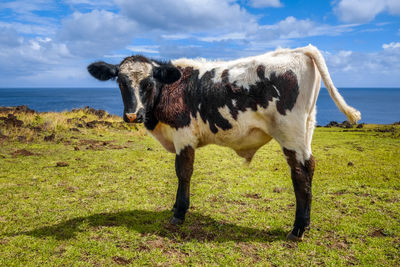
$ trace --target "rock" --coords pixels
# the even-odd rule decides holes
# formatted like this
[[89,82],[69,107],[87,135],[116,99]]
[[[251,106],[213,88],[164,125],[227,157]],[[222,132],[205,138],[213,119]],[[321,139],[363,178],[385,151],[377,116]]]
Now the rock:
[[65,167],[69,166],[69,163],[60,161],[61,162],[57,162],[56,165],[56,167]]
[[5,107],[0,107],[0,112],[6,113],[7,112],[23,113],[27,113],[31,114],[36,113],[36,111],[28,108],[26,105],[20,105],[22,106]]
[[347,165],[348,166],[354,166],[354,163],[350,161],[349,161]]
[[15,115],[10,113],[7,117],[0,117],[0,122],[1,120],[9,127],[21,127],[23,125],[23,121],[17,119]]
[[339,127],[339,123],[335,121],[332,121],[328,123],[325,127],[329,127],[327,128],[332,127]]

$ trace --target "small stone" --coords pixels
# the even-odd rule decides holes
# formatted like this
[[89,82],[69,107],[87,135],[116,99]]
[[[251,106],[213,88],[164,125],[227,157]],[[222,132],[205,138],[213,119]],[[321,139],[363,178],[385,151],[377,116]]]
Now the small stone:
[[350,161],[349,161],[347,165],[348,166],[354,166],[354,163]]
[[65,167],[69,166],[69,163],[60,161],[61,162],[57,162],[56,165],[56,167]]

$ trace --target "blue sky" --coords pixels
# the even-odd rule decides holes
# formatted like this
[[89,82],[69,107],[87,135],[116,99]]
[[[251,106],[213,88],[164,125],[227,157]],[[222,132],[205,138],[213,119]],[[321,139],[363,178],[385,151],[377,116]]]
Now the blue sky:
[[400,87],[400,0],[335,0],[331,1],[303,0],[296,1],[282,0],[142,0],[20,0],[13,1],[2,0],[0,4],[0,87],[85,87],[116,86],[113,82],[100,83],[87,75],[86,66],[93,61],[102,60],[118,64],[124,57],[138,53],[155,58],[170,59],[181,57],[203,57],[213,59],[230,59],[265,53],[278,47],[292,48],[312,44],[318,47],[325,57],[334,82],[339,87]]

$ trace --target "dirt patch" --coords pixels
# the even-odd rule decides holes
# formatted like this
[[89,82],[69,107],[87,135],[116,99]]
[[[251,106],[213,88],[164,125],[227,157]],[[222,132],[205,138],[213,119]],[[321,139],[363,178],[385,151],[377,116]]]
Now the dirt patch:
[[99,109],[101,110],[97,110],[88,106],[84,107],[86,108],[74,109],[72,109],[71,112],[77,112],[82,111],[86,113],[87,114],[92,114],[97,116],[98,118],[111,117],[106,111]]
[[368,234],[371,237],[384,237],[388,235],[384,232],[384,230],[382,229],[378,229],[376,230],[375,230]]
[[373,130],[376,132],[386,133],[388,132],[393,133],[395,132],[395,128],[393,127],[389,127],[391,128],[377,128]]
[[256,193],[252,194],[250,193],[248,193],[244,195],[246,198],[259,199],[261,199],[262,198],[260,194]]
[[0,133],[0,141],[4,141],[4,140],[8,139],[8,136],[4,135]]
[[121,265],[129,265],[132,261],[131,259],[127,259],[123,257],[118,256],[114,256],[113,258],[112,256],[113,261],[118,264]]
[[23,121],[17,119],[15,115],[11,114],[8,114],[7,117],[0,117],[0,121],[4,121],[2,122],[8,127],[22,127],[23,123]]
[[238,250],[239,250],[242,255],[247,257],[251,258],[253,262],[259,262],[262,258],[259,254],[259,252],[260,248],[259,248],[253,244],[249,243],[241,242],[234,247]]
[[83,140],[79,140],[79,144],[82,145],[98,145],[105,146],[111,143],[111,141],[105,141],[90,139],[81,139]]
[[284,188],[280,187],[275,187],[273,190],[274,193],[282,193],[284,190]]
[[113,149],[121,149],[128,148],[128,146],[125,146],[115,145],[112,144],[108,146],[108,148]]
[[0,107],[0,113],[11,113],[9,112],[16,113],[26,113],[31,114],[36,113],[36,111],[28,108],[26,105],[20,105],[22,106],[6,107]]
[[345,239],[344,241],[340,240],[336,242],[334,240],[329,246],[330,248],[337,249],[341,249],[345,250],[349,248],[349,241],[348,243]]
[[112,127],[112,123],[107,121],[101,121],[96,120],[88,122],[86,124],[87,129],[88,128],[95,128],[100,125],[102,126],[111,127]]
[[325,126],[323,127],[329,128],[333,127],[346,128],[352,128],[354,124],[351,124],[351,123],[347,121],[343,121],[342,123],[339,123],[335,121],[332,121]]
[[183,240],[187,240],[186,241],[195,239],[201,242],[214,240],[217,236],[215,234],[207,230],[205,226],[207,226],[206,224],[196,223],[198,224],[193,224],[187,227],[185,231],[181,228],[179,226],[175,226],[168,223],[164,224],[164,229],[168,231],[169,233],[173,233],[180,236]]
[[69,163],[61,161],[56,163],[56,167],[68,167],[69,165]]
[[31,156],[36,155],[36,154],[32,152],[25,149],[22,149],[14,151],[11,155],[14,157],[21,156]]
[[52,134],[44,137],[44,141],[50,142],[55,140],[55,135],[53,132]]
[[342,195],[348,193],[346,189],[343,189],[339,190],[331,194],[338,195]]
[[129,146],[124,146],[112,144],[112,141],[105,141],[89,139],[84,139],[79,141],[79,145],[85,145],[87,146],[86,149],[95,150],[104,150],[105,148],[112,149],[120,149],[129,148]]

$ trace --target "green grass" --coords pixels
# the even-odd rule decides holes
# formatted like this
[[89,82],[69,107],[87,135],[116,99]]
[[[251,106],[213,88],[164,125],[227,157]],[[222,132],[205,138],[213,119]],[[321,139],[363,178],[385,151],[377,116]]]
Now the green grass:
[[[294,221],[295,200],[288,167],[277,143],[273,140],[258,152],[249,167],[231,150],[213,145],[197,150],[191,189],[191,206],[185,223],[181,228],[168,225],[177,185],[174,169],[174,155],[168,153],[140,127],[128,126],[115,117],[100,119],[84,110],[73,113],[42,113],[34,115],[16,114],[25,124],[21,127],[14,127],[0,122],[0,265],[6,266],[37,265],[67,266],[74,265],[228,265],[294,266],[315,265],[368,265],[395,266],[400,264],[400,126],[367,125],[361,129],[317,128],[313,139],[313,153],[316,159],[316,168],[313,184],[313,201],[310,231],[306,233],[304,241],[299,243],[288,242],[285,238]],[[93,120],[109,121],[113,125],[87,128],[84,123]],[[43,141],[52,133],[56,134],[52,141]],[[69,166],[57,167],[57,162],[63,162]],[[35,155],[24,156],[27,150]],[[79,121],[85,127],[76,127]],[[32,130],[32,125],[42,130]]]

